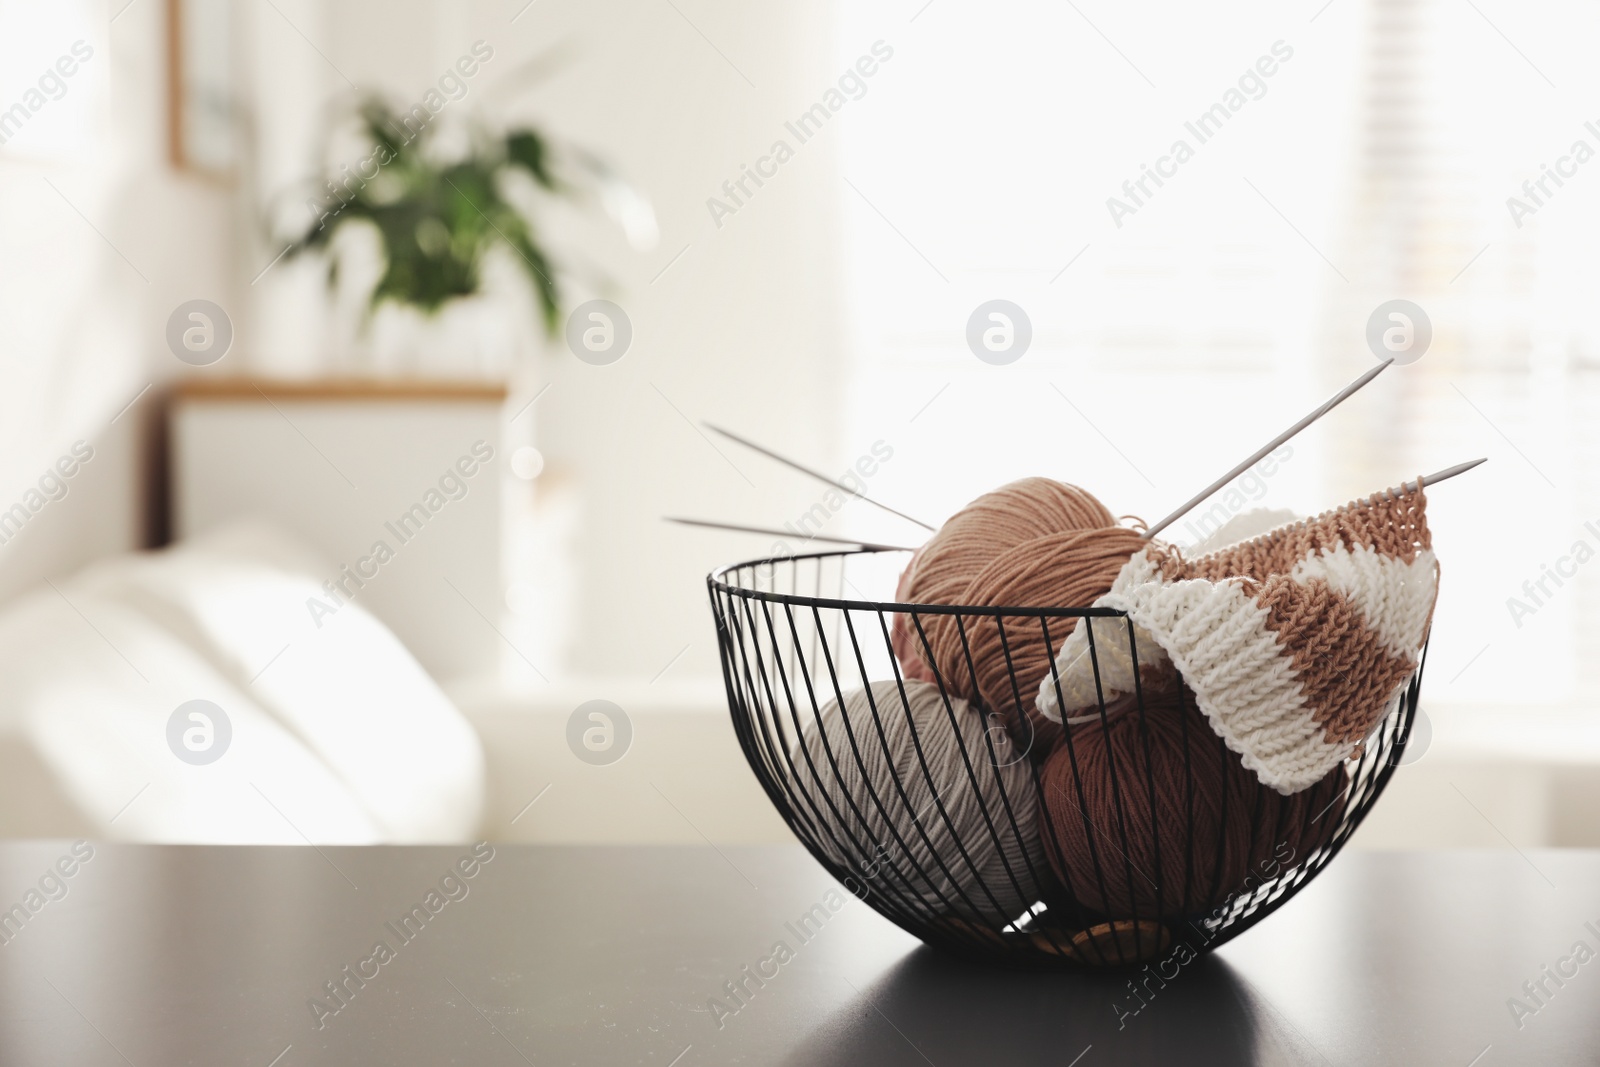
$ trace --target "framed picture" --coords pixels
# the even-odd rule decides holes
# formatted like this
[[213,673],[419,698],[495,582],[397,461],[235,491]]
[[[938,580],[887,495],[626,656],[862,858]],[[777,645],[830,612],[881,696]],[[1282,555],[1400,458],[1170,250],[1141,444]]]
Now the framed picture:
[[231,178],[238,162],[238,101],[233,79],[234,0],[167,0],[169,69],[169,130],[171,159],[175,168],[216,178]]

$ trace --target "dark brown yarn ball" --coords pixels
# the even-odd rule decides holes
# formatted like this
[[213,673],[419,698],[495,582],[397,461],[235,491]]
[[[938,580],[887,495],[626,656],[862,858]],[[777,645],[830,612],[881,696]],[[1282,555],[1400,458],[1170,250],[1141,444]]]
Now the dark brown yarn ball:
[[1300,862],[1325,841],[1340,808],[1336,801],[1347,779],[1342,765],[1311,789],[1286,797],[1261,784],[1211,729],[1189,691],[1170,676],[1168,681],[1144,687],[1142,716],[1136,698],[1124,697],[1108,707],[1106,720],[1074,725],[1040,772],[1048,816],[1043,831],[1047,856],[1067,893],[1083,909],[1111,918],[1169,919],[1203,914],[1260,885],[1263,881]]
[[[1117,526],[1109,510],[1084,489],[1043,478],[1027,478],[981,496],[949,520],[917,553],[902,580],[899,598],[905,602],[990,607],[1085,607],[1108,590],[1125,562],[1144,544],[1136,532]],[[895,649],[905,672],[911,677],[937,676],[951,692],[1000,714],[1016,738],[1042,759],[1060,738],[1060,726],[1036,713],[1034,701],[1056,651],[1075,626],[1077,619],[1048,620],[938,615],[920,615],[921,635],[905,614],[896,618]]]

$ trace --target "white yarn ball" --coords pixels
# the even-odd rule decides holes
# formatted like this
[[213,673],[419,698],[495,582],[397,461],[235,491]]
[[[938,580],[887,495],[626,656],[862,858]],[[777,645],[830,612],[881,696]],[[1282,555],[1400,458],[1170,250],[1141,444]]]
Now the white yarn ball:
[[867,886],[894,902],[918,901],[936,914],[954,914],[1001,926],[1017,918],[1041,897],[1039,880],[1050,877],[1039,839],[1037,791],[1029,760],[997,721],[992,727],[962,699],[944,697],[935,683],[905,680],[909,716],[896,681],[881,681],[847,695],[842,714],[837,700],[826,705],[819,721],[809,722],[794,756],[798,787],[814,801],[797,805],[821,825],[816,835],[824,852]]

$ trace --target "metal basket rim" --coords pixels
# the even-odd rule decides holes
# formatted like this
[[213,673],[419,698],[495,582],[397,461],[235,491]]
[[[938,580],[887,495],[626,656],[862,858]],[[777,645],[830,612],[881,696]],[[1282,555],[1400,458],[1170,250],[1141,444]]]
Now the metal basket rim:
[[864,547],[768,557],[724,565],[712,570],[707,577],[708,584],[714,589],[736,598],[784,605],[858,611],[888,612],[924,615],[946,615],[1051,618],[1127,618],[1126,610],[1106,607],[1025,607],[929,604],[832,598],[762,591],[731,584],[723,579],[729,572],[774,564],[791,563],[795,561],[905,551],[893,548]]

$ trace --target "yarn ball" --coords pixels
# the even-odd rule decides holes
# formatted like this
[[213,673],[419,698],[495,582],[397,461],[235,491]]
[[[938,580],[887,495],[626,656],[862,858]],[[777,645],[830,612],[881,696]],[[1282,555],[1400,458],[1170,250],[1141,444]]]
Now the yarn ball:
[[[922,644],[922,639],[911,616],[906,613],[895,613],[891,625],[891,646],[904,678],[928,682],[935,682],[935,676],[918,651]],[[924,550],[920,548],[914,552],[898,579],[895,596],[895,602],[906,602],[910,592],[913,575]]]
[[[1084,489],[1037,476],[1011,483],[978,498],[946,522],[920,550],[906,574],[903,602],[984,607],[1085,607],[1108,591],[1127,559],[1146,544],[1136,531],[1118,526],[1109,510]],[[1077,619],[993,618],[920,615],[926,643],[912,629],[905,642],[918,659],[934,668],[947,689],[1001,715],[1016,739],[1041,759],[1060,738],[1061,727],[1038,713],[1033,702],[1056,650],[1077,624]],[[908,658],[897,645],[905,671]]]
[[899,683],[882,680],[828,704],[807,726],[793,757],[801,810],[810,817],[815,844],[831,859],[890,904],[924,917],[929,913],[961,916],[991,925],[1010,923],[1039,899],[1051,875],[1039,840],[1038,799],[1032,768],[1002,729],[988,727],[983,715],[958,698],[947,699],[935,684],[906,680],[903,701]]
[[1214,732],[1189,691],[1172,673],[1143,688],[1143,716],[1133,694],[1108,703],[1105,720],[1077,724],[1044,764],[1040,779],[1048,814],[1044,828],[1046,853],[1065,890],[1083,908],[1112,919],[1193,916],[1207,912],[1304,859],[1325,840],[1339,816],[1323,811],[1348,783],[1342,765],[1313,787],[1287,797],[1261,784]]

